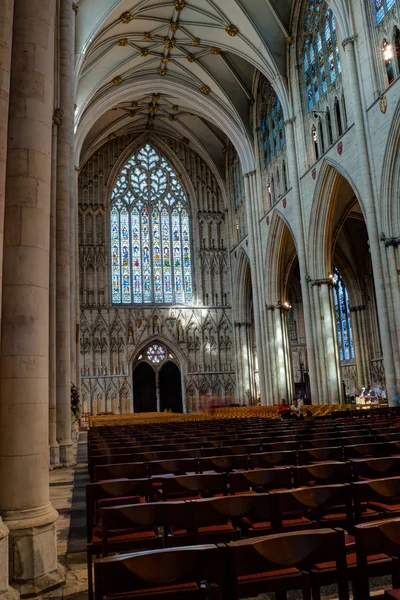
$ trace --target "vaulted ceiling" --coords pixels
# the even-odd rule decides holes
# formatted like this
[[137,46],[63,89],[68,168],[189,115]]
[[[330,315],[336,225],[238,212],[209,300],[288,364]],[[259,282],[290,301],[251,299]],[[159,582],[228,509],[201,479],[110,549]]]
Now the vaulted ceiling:
[[161,133],[187,139],[211,158],[218,168],[222,171],[225,136],[236,137],[233,143],[251,138],[249,115],[253,99],[253,80],[257,69],[270,79],[280,95],[283,104],[287,103],[286,86],[286,39],[290,36],[289,26],[293,0],[79,0],[76,21],[76,112],[77,150],[82,160],[109,137],[130,131],[151,129]]

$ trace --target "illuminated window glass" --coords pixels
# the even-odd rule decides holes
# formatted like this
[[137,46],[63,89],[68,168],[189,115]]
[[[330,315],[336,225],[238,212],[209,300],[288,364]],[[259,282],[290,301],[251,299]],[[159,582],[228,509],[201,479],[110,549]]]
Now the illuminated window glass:
[[261,84],[261,131],[265,165],[269,164],[285,145],[285,137],[284,118],[282,106],[280,100],[273,89],[270,83],[264,78]]
[[307,4],[305,20],[303,63],[307,105],[309,112],[319,102],[321,95],[326,93],[330,85],[334,83],[341,70],[335,18],[333,13],[324,0],[309,0]]
[[384,18],[386,13],[390,11],[396,3],[396,0],[373,0],[374,2],[375,11],[376,23],[379,24],[383,21]]
[[340,361],[354,359],[355,355],[353,341],[353,335],[352,331],[349,301],[348,293],[341,276],[337,268],[334,269],[334,298],[336,317],[337,332],[338,338]]
[[193,299],[191,246],[190,235],[190,219],[186,196],[174,170],[162,155],[157,152],[151,145],[145,144],[125,165],[119,175],[112,192],[110,215],[112,285],[112,300],[113,304],[191,303]]

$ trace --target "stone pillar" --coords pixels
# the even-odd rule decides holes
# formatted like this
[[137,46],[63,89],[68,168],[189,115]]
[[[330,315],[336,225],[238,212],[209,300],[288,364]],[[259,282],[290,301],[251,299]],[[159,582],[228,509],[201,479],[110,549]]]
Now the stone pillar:
[[[5,201],[6,165],[7,151],[7,140],[10,84],[11,60],[13,21],[14,0],[0,0],[0,264],[3,264],[4,207]],[[8,562],[9,564],[8,551],[9,540],[8,538],[9,530],[2,522],[0,516],[0,598],[4,598],[12,593],[8,585]],[[1,304],[2,282],[2,267],[0,270],[0,331],[1,329]]]
[[251,172],[244,176],[247,213],[249,249],[254,310],[254,316],[256,335],[256,342],[258,355],[260,392],[261,404],[271,403],[271,399],[267,399],[266,393],[265,376],[265,366],[263,337],[262,333],[265,328],[263,318],[262,307],[263,303],[262,300],[263,294],[260,288],[260,284],[263,280],[261,273],[262,272],[260,263],[261,259],[261,252],[257,252],[257,246],[256,225],[254,224],[253,209],[256,204],[254,180],[255,172]]
[[160,399],[160,393],[159,376],[159,372],[158,369],[155,373],[156,387],[156,411],[159,412],[160,412],[161,408]]
[[53,116],[52,139],[52,163],[51,186],[50,229],[50,284],[49,317],[49,439],[50,465],[55,466],[59,465],[60,461],[59,445],[57,441],[56,387],[56,212],[57,190],[57,144],[58,128],[61,124],[63,113],[61,109],[55,109]]
[[388,400],[390,405],[394,404],[398,396],[393,357],[393,352],[386,297],[385,282],[383,272],[381,251],[379,245],[379,237],[372,179],[372,169],[370,165],[360,87],[358,70],[356,65],[355,46],[355,38],[346,38],[342,44],[347,57],[347,82],[349,86],[349,95],[352,100],[352,105],[359,160],[360,177],[362,182],[361,194],[365,213],[365,217],[368,234],[375,290],[380,333],[384,362]]
[[316,349],[314,345],[313,325],[313,317],[311,308],[310,291],[308,283],[308,273],[306,255],[306,248],[304,230],[304,226],[299,183],[299,176],[294,133],[294,121],[290,119],[285,121],[285,131],[287,143],[287,153],[290,182],[292,186],[293,194],[293,200],[296,211],[297,220],[300,226],[300,234],[297,240],[297,248],[301,281],[305,330],[306,338],[308,367],[310,379],[311,392],[312,402],[320,402],[317,380]]
[[56,513],[49,500],[48,437],[49,263],[51,151],[53,88],[53,66],[55,0],[17,0],[14,13],[6,183],[3,289],[3,317],[0,372],[0,508],[2,519],[10,531],[10,581],[23,595],[36,595],[62,582],[63,574],[57,563]]
[[60,107],[63,111],[63,117],[58,134],[57,161],[57,204],[56,225],[57,289],[56,330],[57,356],[57,439],[60,449],[60,463],[66,466],[73,463],[73,445],[71,437],[71,415],[70,396],[71,374],[71,306],[70,281],[70,251],[71,205],[74,181],[73,176],[71,149],[73,145],[73,129],[74,107],[73,78],[74,52],[74,16],[71,0],[60,0],[60,18],[59,39]]
[[337,343],[336,328],[336,320],[333,301],[332,286],[333,280],[327,279],[311,281],[315,300],[314,304],[316,336],[318,340],[318,352],[320,372],[320,389],[322,397],[318,400],[323,404],[335,404],[342,403],[343,399],[343,391],[341,380],[341,373]]

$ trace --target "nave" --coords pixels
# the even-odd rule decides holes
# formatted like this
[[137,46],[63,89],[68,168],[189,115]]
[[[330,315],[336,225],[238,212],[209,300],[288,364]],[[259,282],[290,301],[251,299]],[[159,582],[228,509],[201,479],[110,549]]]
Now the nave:
[[296,422],[255,418],[199,420],[165,424],[154,421],[146,425],[95,427],[80,435],[76,467],[68,472],[53,471],[50,484],[52,501],[61,514],[58,525],[60,560],[68,562],[67,584],[61,596],[55,592],[48,597],[84,597],[105,598],[167,598],[209,598],[222,599],[247,597],[265,599],[286,597],[283,590],[289,590],[288,599],[315,598],[337,599],[378,597],[383,591],[399,584],[400,531],[400,411],[386,414]]

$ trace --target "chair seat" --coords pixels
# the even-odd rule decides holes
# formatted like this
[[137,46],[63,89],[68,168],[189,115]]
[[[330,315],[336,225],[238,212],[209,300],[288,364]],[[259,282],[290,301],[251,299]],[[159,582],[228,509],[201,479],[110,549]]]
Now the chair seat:
[[298,569],[294,568],[288,568],[286,569],[276,570],[267,572],[257,573],[241,576],[237,577],[239,581],[249,581],[274,577],[284,576],[291,575],[301,575],[301,573]]
[[245,517],[240,521],[251,528],[257,529],[261,529],[270,528],[271,526],[271,522],[269,521],[261,521],[257,522],[250,519],[246,517]]
[[[109,531],[108,542],[117,542],[133,540],[156,539],[158,536],[156,531],[152,529],[147,530],[139,529],[135,529],[131,530],[119,530]],[[93,543],[102,543],[102,534],[100,528],[95,528],[93,531],[93,538],[92,536]]]
[[126,596],[132,597],[136,596],[152,594],[172,591],[189,590],[198,590],[199,586],[194,582],[192,583],[178,584],[147,589],[116,594],[107,596],[107,597],[111,599],[115,596],[119,598]]
[[355,550],[355,538],[354,536],[347,533],[346,535],[345,533],[345,542],[346,552],[348,552],[352,550]]
[[[368,556],[367,560],[369,564],[390,559],[389,555],[383,554],[372,555]],[[332,562],[320,563],[315,564],[315,568],[319,570],[336,569],[336,564],[333,560]],[[355,567],[357,564],[357,559],[356,554],[357,553],[353,552],[346,555],[346,561],[348,567]]]
[[377,502],[371,501],[368,505],[374,509],[382,510],[388,512],[395,512],[400,511],[400,504],[388,504],[381,502]]
[[230,523],[227,523],[223,524],[213,525],[207,526],[203,526],[198,528],[198,532],[201,533],[215,532],[224,531],[235,531],[234,527]]

